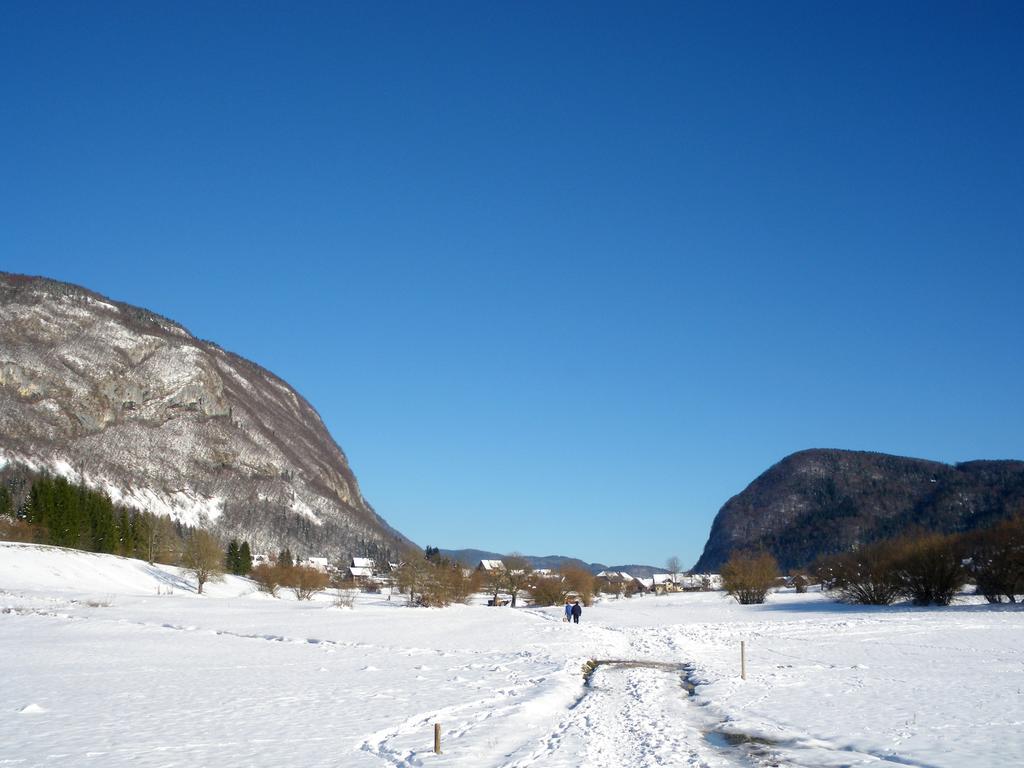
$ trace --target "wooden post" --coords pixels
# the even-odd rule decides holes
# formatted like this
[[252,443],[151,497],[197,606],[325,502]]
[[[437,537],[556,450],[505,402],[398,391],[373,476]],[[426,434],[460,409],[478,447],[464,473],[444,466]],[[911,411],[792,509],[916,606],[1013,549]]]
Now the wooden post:
[[441,727],[440,723],[434,723],[434,752],[437,754],[441,754]]
[[746,671],[745,648],[745,641],[741,641],[741,679],[746,680]]

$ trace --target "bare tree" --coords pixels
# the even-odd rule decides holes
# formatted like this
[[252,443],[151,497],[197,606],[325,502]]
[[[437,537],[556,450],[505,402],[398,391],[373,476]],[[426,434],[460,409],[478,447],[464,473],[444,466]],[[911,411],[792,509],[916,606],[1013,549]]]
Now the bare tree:
[[681,566],[679,556],[673,555],[666,560],[666,568],[670,573],[673,584],[676,584],[677,575],[679,572]]
[[409,605],[415,605],[422,602],[423,592],[430,575],[431,565],[419,550],[408,550],[403,555],[401,564],[394,574],[396,583],[399,588],[400,592],[407,593]]
[[502,559],[505,566],[503,574],[505,589],[511,594],[511,607],[515,608],[518,593],[528,587],[532,580],[533,574],[533,567],[526,558],[516,552]]
[[224,552],[216,538],[205,530],[195,530],[187,540],[182,555],[182,562],[185,568],[195,576],[198,586],[197,593],[202,595],[204,584],[211,581],[217,581],[222,577],[224,565]]
[[495,606],[499,606],[499,594],[505,587],[505,573],[503,569],[488,569],[480,572],[480,581],[482,589],[493,596],[491,605]]
[[178,535],[170,518],[161,515],[145,514],[140,518],[143,522],[143,534],[148,562],[152,565],[156,561],[173,562],[175,551],[180,543]]
[[579,566],[567,565],[560,570],[565,582],[567,594],[573,592],[585,606],[591,606],[596,590],[596,579],[589,571]]

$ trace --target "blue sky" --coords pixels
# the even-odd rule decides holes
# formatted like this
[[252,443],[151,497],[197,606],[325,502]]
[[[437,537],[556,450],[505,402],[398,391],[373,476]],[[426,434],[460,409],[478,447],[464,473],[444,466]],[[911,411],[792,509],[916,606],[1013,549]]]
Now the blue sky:
[[281,375],[318,409],[379,513],[421,545],[571,555],[605,563],[696,561],[718,508],[766,468],[793,451],[813,447],[865,449],[936,459],[1024,458],[1024,156],[1024,6],[1019,3],[277,3],[6,3],[0,10],[0,269],[64,279],[156,311]]

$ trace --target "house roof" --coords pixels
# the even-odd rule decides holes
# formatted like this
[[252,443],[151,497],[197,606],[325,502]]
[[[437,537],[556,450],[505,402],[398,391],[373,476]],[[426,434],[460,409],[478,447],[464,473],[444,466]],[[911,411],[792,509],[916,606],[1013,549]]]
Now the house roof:
[[374,562],[372,558],[353,557],[351,565],[358,568],[367,568],[372,569],[374,566]]
[[478,568],[489,571],[498,570],[505,570],[504,563],[500,560],[481,560],[478,566]]
[[368,578],[373,576],[372,569],[363,567],[358,567],[354,566],[349,568],[349,572],[350,572],[353,578],[362,577]]

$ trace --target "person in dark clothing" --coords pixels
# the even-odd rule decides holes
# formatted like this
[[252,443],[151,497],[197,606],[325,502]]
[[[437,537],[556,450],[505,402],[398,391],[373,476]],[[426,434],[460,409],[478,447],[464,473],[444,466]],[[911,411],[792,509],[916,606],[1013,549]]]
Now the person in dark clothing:
[[573,618],[573,622],[578,625],[582,610],[579,601],[576,601],[572,607],[571,612]]

